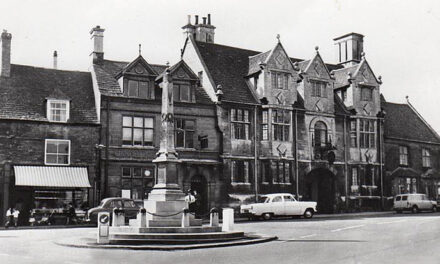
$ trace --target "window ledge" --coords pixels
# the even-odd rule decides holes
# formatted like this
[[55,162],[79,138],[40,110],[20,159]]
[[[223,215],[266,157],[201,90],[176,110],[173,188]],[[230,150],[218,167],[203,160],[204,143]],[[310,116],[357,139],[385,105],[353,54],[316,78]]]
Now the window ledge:
[[249,186],[252,184],[250,183],[236,182],[231,182],[231,185],[235,186],[239,185],[237,186]]
[[174,148],[178,151],[197,151],[197,149],[193,148],[178,147]]
[[155,149],[155,146],[135,146],[127,145],[123,145],[118,148],[136,149]]
[[272,183],[275,185],[293,185],[291,183],[287,183],[277,182]]

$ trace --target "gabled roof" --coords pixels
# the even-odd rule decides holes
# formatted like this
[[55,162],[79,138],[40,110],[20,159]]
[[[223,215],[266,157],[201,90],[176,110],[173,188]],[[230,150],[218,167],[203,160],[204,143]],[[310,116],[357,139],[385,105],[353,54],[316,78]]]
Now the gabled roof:
[[0,77],[0,119],[6,119],[40,121],[48,121],[46,115],[46,103],[48,98],[53,99],[57,99],[70,100],[70,118],[68,123],[96,123],[97,119],[92,80],[90,72],[69,71],[50,69],[21,65],[11,64],[11,74],[9,78]]
[[[98,65],[97,63],[93,65],[99,89],[102,94],[108,96],[122,96],[122,91],[116,78],[116,77],[129,63],[127,62],[104,60],[102,64]],[[203,89],[203,88],[198,87],[195,89],[196,103],[204,104],[212,104],[212,101]],[[164,65],[153,64],[149,64],[156,72],[161,74],[165,71],[168,66]],[[160,96],[155,99],[160,100]]]
[[266,59],[271,52],[269,49],[269,51],[252,56],[249,57],[249,68],[248,75],[251,75],[260,71],[261,71],[260,64],[265,63]]
[[147,70],[150,75],[156,76],[161,72],[156,72],[154,68],[141,56],[143,55],[139,55],[138,57],[123,68],[117,76],[116,78],[117,78],[127,72],[132,70],[136,65],[140,64]]
[[350,85],[349,78],[350,80],[350,75],[348,74],[351,74],[351,78],[355,77],[354,76],[354,74],[357,69],[359,65],[360,64],[355,65],[350,67],[333,70],[333,72],[335,79],[336,83],[335,84],[335,89]]
[[[169,71],[172,76],[179,68],[183,68],[188,75],[191,80],[198,80],[198,77],[192,70],[184,61],[185,60],[180,60],[180,61],[169,68]],[[161,71],[163,72],[156,78],[156,81],[162,79],[165,73],[165,71]]]
[[421,141],[430,142],[440,143],[440,138],[411,107],[407,104],[400,104],[385,102],[381,102],[381,106],[385,112],[385,120],[384,127],[385,137],[389,137]]

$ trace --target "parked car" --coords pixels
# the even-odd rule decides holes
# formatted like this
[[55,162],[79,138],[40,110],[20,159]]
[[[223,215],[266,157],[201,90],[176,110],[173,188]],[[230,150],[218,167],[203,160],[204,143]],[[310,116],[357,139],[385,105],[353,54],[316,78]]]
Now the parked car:
[[262,202],[245,205],[241,205],[240,209],[240,213],[245,216],[252,218],[257,218],[261,217],[265,220],[269,220],[275,216],[304,216],[304,218],[312,218],[317,211],[316,207],[318,203],[314,202],[309,202],[297,201],[292,194],[286,193],[275,193],[273,194],[262,195]]
[[87,211],[86,221],[93,223],[97,222],[98,213],[103,212],[107,212],[112,213],[114,208],[121,208],[125,213],[126,220],[133,218],[135,218],[140,208],[135,202],[134,200],[126,198],[116,197],[112,197],[110,198],[106,198],[102,200],[100,204],[96,207],[92,208]]
[[410,211],[413,213],[417,213],[420,211],[431,211],[436,212],[437,210],[437,203],[438,202],[429,200],[427,196],[424,194],[402,194],[400,195],[396,195],[394,199],[394,209],[397,213],[401,213],[403,211]]

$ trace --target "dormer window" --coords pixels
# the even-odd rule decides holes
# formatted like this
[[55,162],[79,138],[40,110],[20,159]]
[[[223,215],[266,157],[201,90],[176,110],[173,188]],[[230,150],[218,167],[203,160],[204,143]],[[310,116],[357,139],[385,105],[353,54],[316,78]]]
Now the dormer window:
[[128,97],[132,97],[146,99],[152,99],[152,87],[151,87],[149,82],[148,81],[144,81],[128,80],[127,87],[128,85],[127,93]]
[[364,101],[371,101],[372,99],[372,91],[373,89],[369,87],[361,87],[361,100]]
[[316,81],[312,80],[314,81],[310,81],[311,85],[311,96],[314,97],[323,97],[323,98],[327,97],[326,94],[326,83],[321,81]]
[[281,89],[288,89],[289,75],[290,74],[278,72],[272,72],[271,75],[271,80],[272,88]]
[[174,101],[183,102],[191,102],[192,93],[191,92],[191,86],[187,83],[175,83],[173,84],[174,90]]
[[49,121],[54,122],[65,122],[69,119],[70,109],[70,102],[67,100],[53,100],[51,99],[47,101],[47,117]]

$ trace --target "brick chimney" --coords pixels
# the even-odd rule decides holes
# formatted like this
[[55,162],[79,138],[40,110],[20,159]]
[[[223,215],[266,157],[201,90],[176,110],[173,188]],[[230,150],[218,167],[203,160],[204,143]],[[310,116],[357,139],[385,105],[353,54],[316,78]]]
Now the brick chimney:
[[195,23],[196,24],[192,25],[190,20],[190,16],[188,16],[188,24],[183,27],[182,28],[187,35],[192,35],[196,41],[211,43],[214,43],[215,26],[211,25],[211,16],[209,13],[207,17],[202,17],[203,23],[199,23],[199,16],[195,14]]
[[57,53],[56,49],[53,53],[53,68],[55,69],[59,68],[57,66],[57,59],[58,56]]
[[92,28],[90,32],[92,41],[93,41],[93,50],[91,54],[92,58],[92,62],[95,64],[100,64],[103,62],[104,58],[103,42],[104,38],[104,33],[105,29],[101,28],[98,24],[96,27]]
[[0,53],[1,61],[0,76],[3,77],[10,77],[11,65],[11,41],[12,35],[5,30],[4,29],[1,35],[1,41],[0,39],[1,45],[1,55]]

